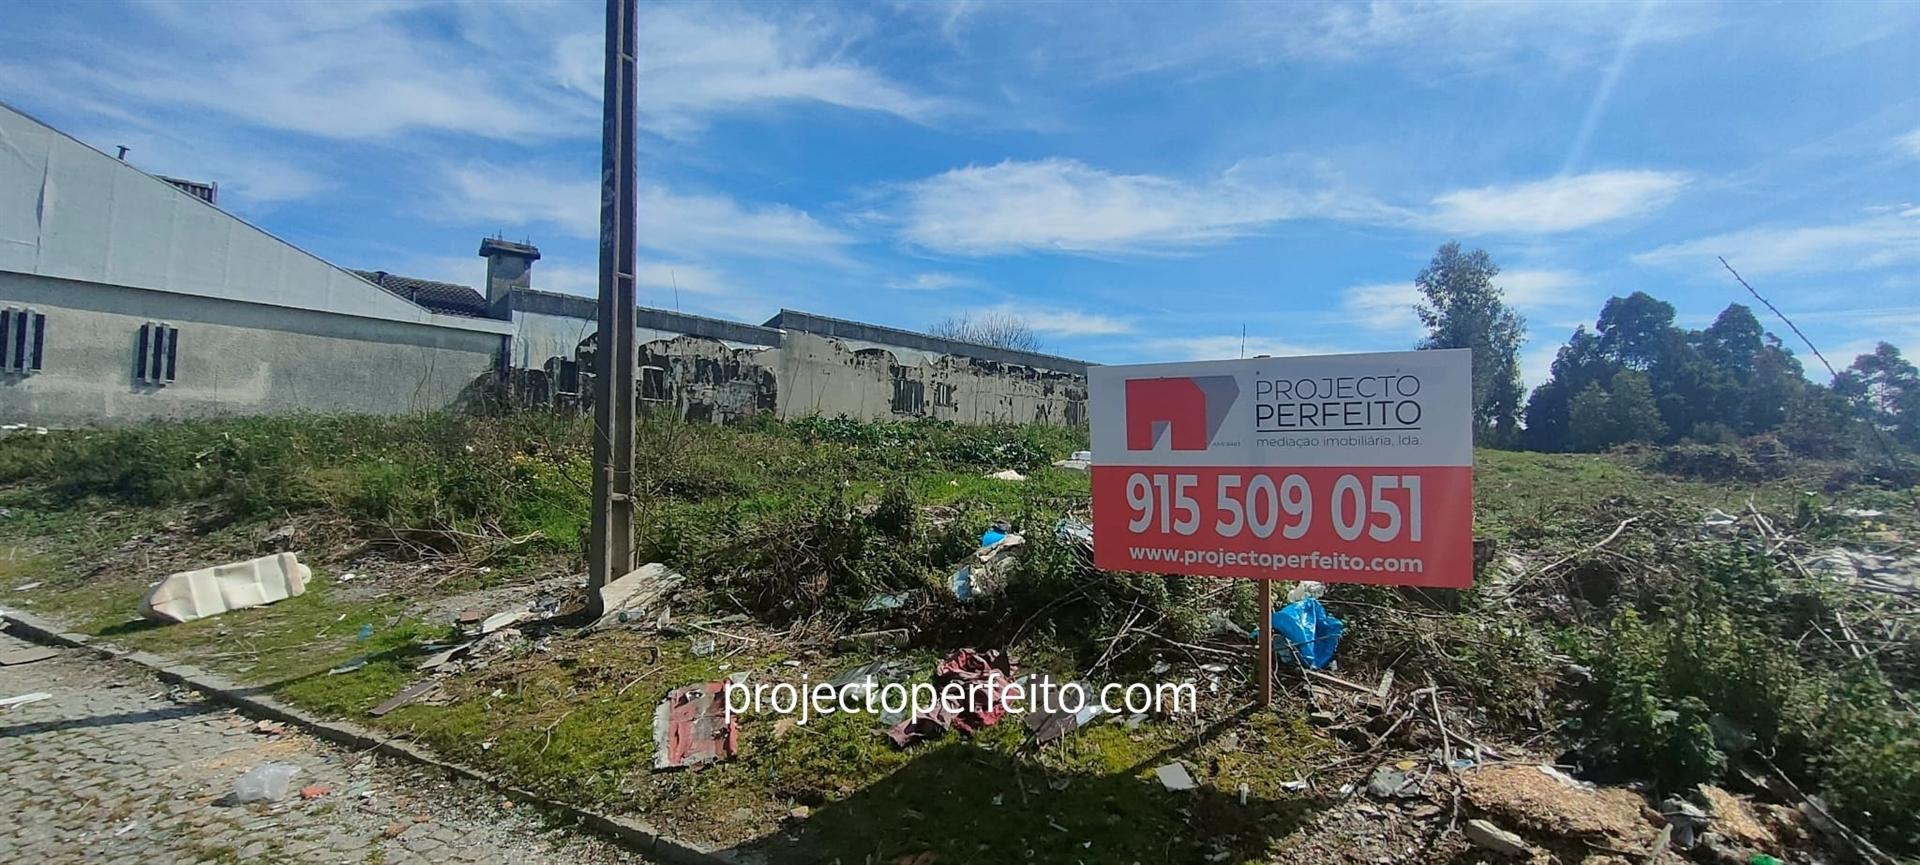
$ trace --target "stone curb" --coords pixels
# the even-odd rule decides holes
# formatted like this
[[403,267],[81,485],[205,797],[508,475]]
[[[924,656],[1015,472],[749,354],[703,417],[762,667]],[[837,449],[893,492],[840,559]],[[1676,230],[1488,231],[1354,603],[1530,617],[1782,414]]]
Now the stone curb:
[[402,740],[381,737],[370,729],[350,721],[323,719],[207,671],[143,651],[131,651],[94,641],[87,635],[59,630],[58,626],[31,614],[13,610],[0,610],[0,617],[14,635],[40,643],[85,650],[103,659],[131,663],[152,671],[164,682],[186,686],[250,715],[296,725],[311,734],[357,750],[376,750],[383,754],[443,770],[466,779],[478,781],[511,798],[562,815],[633,850],[683,865],[760,865],[762,859],[667,836],[646,823],[548,799],[480,769],[444,759]]

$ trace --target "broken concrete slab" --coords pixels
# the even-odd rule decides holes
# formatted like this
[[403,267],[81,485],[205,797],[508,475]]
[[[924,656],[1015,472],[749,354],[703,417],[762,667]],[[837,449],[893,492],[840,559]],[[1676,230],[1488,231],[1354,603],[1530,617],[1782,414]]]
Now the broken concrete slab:
[[422,671],[430,671],[445,665],[457,657],[466,654],[474,645],[469,643],[445,649],[426,656],[416,665],[416,669]]
[[602,616],[595,626],[632,622],[652,623],[657,617],[657,611],[685,582],[685,576],[660,563],[655,562],[644,565],[600,588]]
[[1179,763],[1171,763],[1155,768],[1155,775],[1166,790],[1175,792],[1197,789],[1197,784],[1185,766]]
[[682,768],[730,758],[737,751],[737,726],[725,709],[724,682],[709,682],[671,690],[656,708],[653,726],[655,745],[654,769]]
[[1703,784],[1698,789],[1698,793],[1712,819],[1711,830],[1741,844],[1765,850],[1779,848],[1779,837],[1761,822],[1740,798],[1718,786]]
[[530,614],[524,610],[510,610],[491,615],[481,622],[479,626],[479,633],[483,635],[491,634],[513,625],[527,618]]
[[172,574],[153,587],[139,604],[139,612],[143,617],[165,621],[183,622],[221,614],[231,610],[268,604],[303,594],[312,570],[297,561],[294,553],[279,553],[244,561]]
[[0,652],[0,666],[14,666],[32,663],[51,658],[59,654],[57,649],[42,647],[31,647],[22,649]]
[[1460,778],[1465,798],[1476,809],[1530,834],[1595,840],[1609,847],[1624,849],[1645,849],[1658,834],[1642,815],[1647,802],[1639,795],[1624,788],[1600,787],[1579,782],[1550,767],[1522,765],[1492,765],[1461,773]]
[[413,684],[403,689],[392,697],[373,708],[369,713],[375,717],[380,717],[418,699],[438,687],[439,681],[435,679],[428,679]]
[[1499,855],[1520,858],[1531,856],[1532,848],[1520,837],[1484,819],[1471,819],[1464,824],[1464,835],[1477,846]]

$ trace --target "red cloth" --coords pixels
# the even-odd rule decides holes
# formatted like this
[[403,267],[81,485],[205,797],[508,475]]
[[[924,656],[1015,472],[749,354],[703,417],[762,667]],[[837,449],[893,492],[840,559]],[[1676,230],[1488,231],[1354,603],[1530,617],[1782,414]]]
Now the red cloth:
[[[966,688],[967,709],[957,713],[948,712],[943,704],[930,711],[919,713],[890,729],[887,734],[895,746],[904,748],[917,741],[937,738],[950,728],[967,736],[998,723],[1006,714],[1007,692],[1013,685],[1015,665],[1007,654],[999,650],[978,651],[963,647],[937,664],[934,679],[937,700],[950,685]],[[984,682],[985,688],[974,687]]]

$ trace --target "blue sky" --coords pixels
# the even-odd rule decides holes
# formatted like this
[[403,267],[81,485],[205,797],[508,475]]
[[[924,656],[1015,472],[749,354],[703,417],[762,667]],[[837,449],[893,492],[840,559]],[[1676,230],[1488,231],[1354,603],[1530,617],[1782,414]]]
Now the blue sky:
[[[644,4],[640,54],[642,303],[757,321],[784,306],[918,329],[965,310],[1012,309],[1030,318],[1050,350],[1106,363],[1225,357],[1254,353],[1404,349],[1418,337],[1410,279],[1447,239],[1487,249],[1505,270],[1501,282],[1528,319],[1527,384],[1538,384],[1554,349],[1610,295],[1645,290],[1673,302],[1692,327],[1745,295],[1713,258],[1723,254],[1842,364],[1880,338],[1920,353],[1920,4],[1000,4],[967,2],[840,5]],[[0,98],[108,152],[124,143],[145,170],[220,182],[226,208],[336,263],[479,284],[478,237],[497,232],[541,247],[536,286],[591,295],[594,285],[602,9],[597,3],[53,3],[14,2],[0,38]]]

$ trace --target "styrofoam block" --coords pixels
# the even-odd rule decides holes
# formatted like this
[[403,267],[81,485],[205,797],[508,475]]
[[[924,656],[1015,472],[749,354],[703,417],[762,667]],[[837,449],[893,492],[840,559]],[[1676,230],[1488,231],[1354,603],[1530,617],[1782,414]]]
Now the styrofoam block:
[[267,604],[302,594],[311,575],[310,568],[298,562],[293,553],[280,553],[250,560],[172,574],[153,588],[140,603],[140,614],[149,618],[182,622],[220,614],[230,610]]

